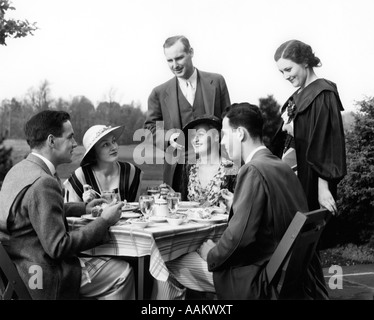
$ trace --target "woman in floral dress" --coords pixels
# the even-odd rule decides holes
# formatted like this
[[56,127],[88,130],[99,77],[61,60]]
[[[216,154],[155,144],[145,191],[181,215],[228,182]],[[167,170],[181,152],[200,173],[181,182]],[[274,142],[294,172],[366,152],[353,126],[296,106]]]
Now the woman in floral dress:
[[223,204],[224,200],[221,194],[221,190],[225,189],[232,193],[234,189],[236,177],[236,171],[232,162],[224,158],[221,154],[220,140],[221,120],[214,116],[204,116],[195,119],[186,125],[183,129],[186,141],[186,148],[188,155],[186,162],[179,177],[179,186],[178,188],[182,195],[182,200],[195,201],[204,204],[219,206]]

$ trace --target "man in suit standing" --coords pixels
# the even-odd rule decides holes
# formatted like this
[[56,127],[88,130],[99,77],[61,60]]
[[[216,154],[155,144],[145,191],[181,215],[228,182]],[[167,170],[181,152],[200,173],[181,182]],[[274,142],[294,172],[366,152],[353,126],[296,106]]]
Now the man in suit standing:
[[148,111],[144,126],[148,130],[152,133],[154,145],[165,151],[165,158],[163,178],[165,183],[172,186],[176,159],[183,159],[178,152],[182,152],[184,139],[178,139],[181,130],[187,123],[201,115],[214,115],[220,118],[224,109],[231,104],[228,91],[225,80],[222,75],[200,71],[195,68],[192,61],[194,55],[194,51],[186,37],[182,36],[174,36],[167,39],[163,45],[165,57],[170,69],[175,77],[153,89],[148,100]]
[[[79,216],[90,213],[93,207],[103,201],[95,200],[86,205],[82,203],[72,203],[64,204],[63,190],[55,169],[58,165],[71,162],[73,150],[77,146],[69,114],[63,111],[45,110],[33,116],[25,125],[25,133],[31,152],[28,157],[17,164],[6,175],[0,194],[0,240],[10,256],[33,299],[76,299],[83,297],[102,299],[134,299],[134,280],[132,268],[126,261],[104,257],[86,258],[76,256],[81,252],[108,241],[108,228],[119,220],[123,203],[109,204],[98,218],[78,230],[69,232],[65,216]],[[34,270],[39,270],[39,274],[34,274]]]

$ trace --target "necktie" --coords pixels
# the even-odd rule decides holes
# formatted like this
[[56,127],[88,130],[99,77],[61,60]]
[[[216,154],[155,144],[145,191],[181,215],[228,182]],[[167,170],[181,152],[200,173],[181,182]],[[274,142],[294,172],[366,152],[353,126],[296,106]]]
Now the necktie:
[[193,88],[190,82],[188,80],[186,83],[186,98],[190,104],[192,106],[193,106],[194,100],[194,95]]

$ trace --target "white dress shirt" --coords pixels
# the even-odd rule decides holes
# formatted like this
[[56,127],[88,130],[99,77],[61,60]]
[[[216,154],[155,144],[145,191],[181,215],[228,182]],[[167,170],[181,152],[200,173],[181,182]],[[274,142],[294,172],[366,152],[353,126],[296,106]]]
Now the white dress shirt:
[[51,172],[53,176],[55,175],[56,171],[55,167],[48,159],[41,155],[34,152],[32,152],[32,154],[40,158],[47,166]]
[[248,156],[245,162],[246,164],[251,161],[255,153],[259,151],[259,150],[266,149],[266,146],[262,146],[258,147],[251,152]]
[[180,78],[178,78],[179,85],[183,94],[186,98],[192,107],[194,102],[196,92],[197,82],[197,70],[195,69],[193,73],[189,79],[188,80]]

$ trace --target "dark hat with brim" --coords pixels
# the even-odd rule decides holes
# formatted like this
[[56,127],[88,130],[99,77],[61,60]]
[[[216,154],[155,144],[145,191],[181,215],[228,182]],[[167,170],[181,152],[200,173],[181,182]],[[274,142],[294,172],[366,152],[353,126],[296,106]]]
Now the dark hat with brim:
[[189,142],[188,140],[189,136],[188,134],[188,130],[193,129],[198,125],[204,124],[215,128],[219,133],[222,128],[222,119],[213,115],[204,115],[199,117],[198,117],[188,123],[184,126],[182,130],[184,135],[185,150],[187,151],[188,149]]
[[222,128],[222,119],[217,117],[213,115],[206,115],[196,118],[185,125],[182,130],[186,137],[188,134],[188,130],[193,128],[200,124],[204,124],[212,126],[218,130],[220,131]]

